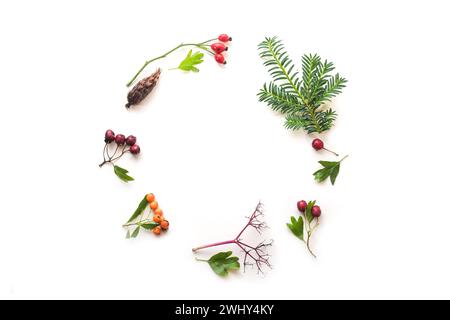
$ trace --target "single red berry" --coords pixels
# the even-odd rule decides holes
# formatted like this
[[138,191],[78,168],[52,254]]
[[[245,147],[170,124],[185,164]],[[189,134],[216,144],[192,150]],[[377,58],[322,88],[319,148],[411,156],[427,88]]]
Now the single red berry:
[[136,144],[132,145],[130,148],[130,152],[134,155],[139,154],[140,152],[140,147]]
[[321,208],[318,206],[313,206],[311,210],[311,213],[313,217],[317,218],[321,216]]
[[220,64],[226,64],[226,63],[225,59],[223,55],[219,53],[218,52],[215,56],[216,63],[217,61]]
[[231,40],[233,39],[226,34],[221,34],[220,36],[219,34],[218,40],[224,42],[233,41]]
[[321,150],[324,146],[324,145],[323,141],[317,138],[312,141],[312,147],[316,150]]
[[307,202],[304,200],[299,201],[297,203],[297,207],[300,212],[305,212],[305,211],[307,207]]
[[211,45],[211,49],[216,53],[221,53],[228,50],[228,46],[227,48],[223,43],[214,43]]
[[107,130],[105,134],[105,143],[110,143],[115,140],[115,135],[113,131],[111,130]]
[[132,146],[136,143],[137,139],[135,136],[131,135],[126,138],[126,143],[128,146]]
[[118,145],[123,145],[125,143],[126,139],[126,137],[122,134],[118,134],[117,136],[116,134],[115,141]]
[[315,150],[319,151],[319,150],[323,149],[329,152],[335,154],[333,155],[339,156],[338,154],[333,151],[330,150],[324,147],[324,145],[323,141],[317,138],[312,141],[312,146]]

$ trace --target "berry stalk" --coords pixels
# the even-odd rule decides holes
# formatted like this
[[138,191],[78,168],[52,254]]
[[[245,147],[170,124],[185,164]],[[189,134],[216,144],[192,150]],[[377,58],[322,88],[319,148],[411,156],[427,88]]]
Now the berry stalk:
[[212,41],[218,40],[215,37],[214,39],[210,39],[203,42],[197,43],[188,43],[184,44],[182,43],[177,46],[176,47],[157,57],[151,59],[145,62],[143,65],[127,84],[126,86],[129,87],[149,64],[153,62],[164,58],[175,51],[183,47],[189,46],[193,46],[205,51],[213,55],[215,54],[205,47],[205,45]]
[[[118,149],[118,145],[113,155],[111,156],[109,155],[108,148],[108,143],[106,143],[105,146],[103,157],[104,161],[100,164],[99,165],[100,168],[104,166],[104,165],[108,163],[112,163],[117,160],[121,158],[125,153],[130,152],[130,148],[126,148],[126,145],[124,145],[121,152],[118,156],[114,158],[114,157],[117,152]],[[105,155],[106,152],[106,157]]]

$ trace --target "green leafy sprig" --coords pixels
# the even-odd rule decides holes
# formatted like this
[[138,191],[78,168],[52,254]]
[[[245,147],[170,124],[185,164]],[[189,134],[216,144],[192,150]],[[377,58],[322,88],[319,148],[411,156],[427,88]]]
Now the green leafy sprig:
[[331,74],[335,68],[332,62],[324,61],[316,54],[303,55],[302,60],[302,73],[299,72],[285,50],[283,43],[276,37],[268,37],[258,45],[260,55],[274,80],[263,86],[258,95],[260,101],[268,104],[272,109],[285,115],[285,128],[295,130],[304,129],[308,134],[316,132],[320,133],[330,129],[337,115],[335,111],[324,106],[325,102],[330,102],[332,98],[341,93],[347,80],[338,74]]
[[314,175],[316,181],[321,182],[325,181],[329,176],[332,185],[334,185],[340,170],[340,165],[343,160],[349,156],[345,156],[344,158],[337,162],[327,161],[319,161],[323,168],[318,170],[312,174]]
[[[213,38],[199,43],[182,43],[172,49],[161,55],[146,61],[138,71],[131,79],[127,84],[127,87],[131,86],[148,65],[155,61],[165,58],[170,54],[179,49],[183,47],[195,47],[204,51],[212,55],[215,55],[212,51],[208,49],[208,45],[213,41],[217,40],[217,38]],[[194,71],[192,70],[187,70],[190,71]]]
[[226,276],[230,273],[228,272],[234,270],[239,270],[240,268],[239,258],[232,255],[231,250],[226,252],[221,252],[214,255],[207,260],[196,258],[197,261],[207,262],[211,268],[217,275],[222,276]]
[[[151,230],[159,226],[160,224],[153,221],[149,216],[152,212],[151,208],[148,216],[144,213],[148,205],[147,197],[145,196],[140,202],[138,206],[127,222],[123,227],[127,228],[127,232],[126,237],[127,239],[131,238],[135,238],[139,235],[141,228],[147,230]],[[130,228],[134,228],[134,231],[131,231]]]
[[306,208],[305,212],[303,213],[297,218],[295,216],[291,216],[291,222],[286,224],[288,228],[289,228],[294,235],[302,241],[305,242],[308,250],[315,259],[317,257],[313,252],[310,246],[310,242],[312,235],[315,230],[319,225],[319,218],[315,218],[312,214],[312,209],[316,202],[317,201],[309,201]]

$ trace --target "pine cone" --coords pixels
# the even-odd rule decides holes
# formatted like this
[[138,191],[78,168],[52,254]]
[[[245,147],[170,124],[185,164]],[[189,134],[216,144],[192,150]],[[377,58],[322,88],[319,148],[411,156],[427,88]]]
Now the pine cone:
[[161,74],[161,70],[157,69],[152,75],[140,81],[132,88],[128,94],[127,98],[128,102],[126,106],[128,109],[130,106],[139,104],[153,89],[156,85]]

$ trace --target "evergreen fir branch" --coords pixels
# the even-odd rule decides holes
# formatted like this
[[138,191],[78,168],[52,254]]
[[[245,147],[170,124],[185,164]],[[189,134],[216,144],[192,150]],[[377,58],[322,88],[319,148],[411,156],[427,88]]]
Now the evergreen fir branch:
[[281,41],[277,37],[267,38],[264,41],[260,43],[258,47],[260,51],[260,57],[265,60],[264,65],[269,68],[269,74],[271,75],[275,82],[281,82],[280,87],[290,93],[297,94],[302,102],[304,98],[300,92],[301,81],[298,77],[299,72],[296,70],[295,66],[285,50],[284,46]]
[[264,84],[263,88],[261,89],[259,94],[258,94],[260,102],[266,102],[274,111],[278,111],[283,114],[288,113],[292,113],[303,110],[303,107],[300,105],[297,97],[287,92],[282,88],[278,86],[274,83],[270,81],[269,85]]
[[259,100],[268,104],[273,110],[278,111],[286,115],[285,127],[294,130],[302,129],[309,133],[321,133],[331,128],[337,116],[336,112],[331,109],[324,110],[321,108],[325,102],[328,102],[342,91],[346,84],[347,80],[338,74],[331,75],[335,68],[333,63],[326,60],[322,62],[321,57],[316,54],[303,55],[302,60],[302,74],[301,79],[292,61],[289,57],[281,41],[277,37],[267,38],[258,46],[261,58],[265,60],[264,64],[267,68],[274,81],[264,85],[258,94]]

